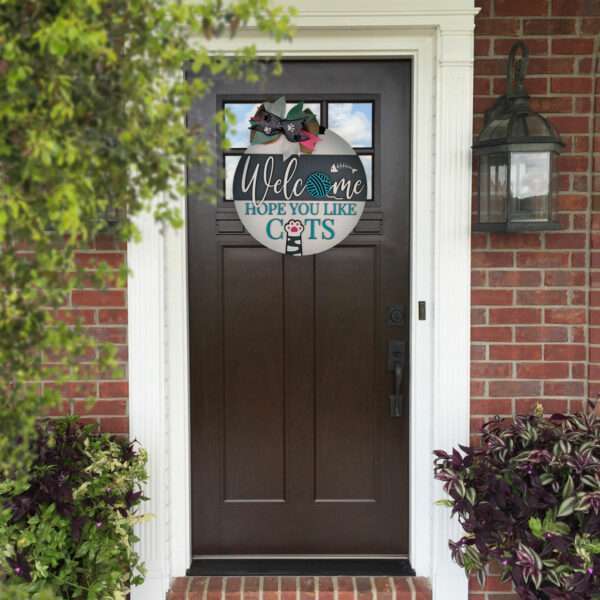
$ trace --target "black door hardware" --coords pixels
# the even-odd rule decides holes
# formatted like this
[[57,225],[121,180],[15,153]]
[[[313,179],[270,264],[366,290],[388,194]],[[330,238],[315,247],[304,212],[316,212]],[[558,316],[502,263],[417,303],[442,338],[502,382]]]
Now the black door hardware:
[[388,344],[388,371],[394,374],[394,380],[393,393],[389,396],[390,404],[390,413],[392,417],[399,417],[403,416],[403,398],[402,389],[404,366],[405,360],[406,342],[399,340],[390,340]]
[[400,326],[404,325],[404,306],[397,304],[387,306],[386,313],[386,326]]

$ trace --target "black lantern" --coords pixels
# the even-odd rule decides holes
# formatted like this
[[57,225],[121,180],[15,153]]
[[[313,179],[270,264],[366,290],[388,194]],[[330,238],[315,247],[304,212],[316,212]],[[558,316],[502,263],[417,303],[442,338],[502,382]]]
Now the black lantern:
[[530,108],[529,99],[524,83],[528,60],[528,48],[520,41],[513,45],[509,55],[507,71],[507,90],[485,114],[484,128],[473,147],[474,154],[479,158],[479,204],[478,221],[474,226],[474,230],[493,231],[523,231],[560,229],[560,224],[554,220],[555,203],[558,192],[557,157],[564,146],[557,131],[547,119]]

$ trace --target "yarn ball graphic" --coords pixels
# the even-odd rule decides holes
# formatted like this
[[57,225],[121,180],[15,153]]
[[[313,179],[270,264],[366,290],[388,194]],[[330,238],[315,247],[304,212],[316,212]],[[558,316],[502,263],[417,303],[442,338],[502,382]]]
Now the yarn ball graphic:
[[306,180],[306,191],[314,198],[319,198],[317,199],[325,198],[330,190],[332,185],[331,179],[329,175],[320,171],[315,171],[308,176]]

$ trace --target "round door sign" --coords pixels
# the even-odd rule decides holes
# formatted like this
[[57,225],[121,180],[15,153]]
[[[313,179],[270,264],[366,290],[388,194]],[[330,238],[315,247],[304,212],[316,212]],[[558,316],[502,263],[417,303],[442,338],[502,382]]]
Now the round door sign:
[[334,247],[350,234],[360,219],[367,199],[367,182],[364,167],[353,149],[343,138],[319,125],[315,115],[300,102],[286,113],[286,103],[283,97],[274,102],[261,105],[250,121],[251,144],[239,161],[233,178],[233,200],[241,222],[252,237],[271,250],[293,256],[302,256],[316,254]]

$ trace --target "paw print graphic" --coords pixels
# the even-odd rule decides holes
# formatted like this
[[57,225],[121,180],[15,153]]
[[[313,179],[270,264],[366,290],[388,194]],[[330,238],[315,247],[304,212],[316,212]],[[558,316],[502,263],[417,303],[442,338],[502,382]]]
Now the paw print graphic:
[[291,256],[303,256],[302,239],[302,234],[304,230],[304,223],[300,220],[290,219],[285,223],[284,228],[286,232],[285,250],[285,254]]
[[291,219],[286,222],[284,227],[286,232],[289,236],[300,236],[304,230],[304,226],[302,222],[303,221]]

